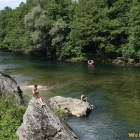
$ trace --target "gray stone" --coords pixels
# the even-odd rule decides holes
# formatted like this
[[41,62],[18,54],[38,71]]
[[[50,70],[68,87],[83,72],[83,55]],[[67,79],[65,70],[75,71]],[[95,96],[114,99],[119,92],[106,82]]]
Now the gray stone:
[[33,96],[28,105],[28,107],[23,117],[23,123],[18,129],[16,132],[16,136],[17,136],[19,140],[78,140],[78,138],[76,134],[69,128],[69,126],[60,121],[60,120],[55,114],[49,104],[43,100],[43,101],[45,104],[46,105],[42,108],[34,97]]
[[87,102],[85,102],[79,99],[69,98],[67,98],[59,96],[54,96],[56,97],[50,98],[49,103],[54,109],[55,107],[58,108],[62,109],[62,110],[71,115],[78,116],[76,117],[84,116],[88,114],[94,109],[94,105],[91,105]]
[[126,65],[125,58],[123,57],[118,57],[114,60],[113,60],[112,64],[118,65],[121,66],[125,66]]
[[13,98],[13,99],[15,103],[15,104],[19,105],[23,103],[23,99],[22,94],[23,93],[15,80],[8,75],[1,72],[0,73],[0,95],[4,97]]

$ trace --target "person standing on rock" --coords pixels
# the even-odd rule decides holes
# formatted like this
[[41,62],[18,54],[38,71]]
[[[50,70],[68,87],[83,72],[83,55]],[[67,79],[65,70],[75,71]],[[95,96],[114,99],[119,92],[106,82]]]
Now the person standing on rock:
[[40,96],[39,95],[38,88],[37,90],[37,85],[34,85],[33,89],[32,87],[32,92],[33,96],[37,99],[38,102],[42,107],[45,106],[45,105],[42,100]]

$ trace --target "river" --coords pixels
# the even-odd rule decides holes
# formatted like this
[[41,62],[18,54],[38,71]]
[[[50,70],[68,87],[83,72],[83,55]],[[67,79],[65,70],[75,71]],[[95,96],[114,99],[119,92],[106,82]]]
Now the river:
[[47,60],[20,54],[12,53],[8,53],[0,52],[0,71],[10,75],[12,78],[13,76],[23,91],[23,94],[29,95],[29,97],[32,97],[31,92],[31,86],[38,83],[41,96],[46,100],[57,95],[68,97],[79,98],[82,93],[85,93],[90,103],[95,105],[95,109],[87,116],[78,118],[76,117],[69,117],[68,122],[69,126],[75,131],[78,136],[80,140],[129,140],[140,139],[140,137],[136,138],[129,137],[129,133],[140,133],[140,118],[139,120],[140,112],[140,67],[122,66],[115,66],[107,64],[101,64],[95,63],[94,67],[87,68],[87,63],[81,62],[76,62],[54,61]]

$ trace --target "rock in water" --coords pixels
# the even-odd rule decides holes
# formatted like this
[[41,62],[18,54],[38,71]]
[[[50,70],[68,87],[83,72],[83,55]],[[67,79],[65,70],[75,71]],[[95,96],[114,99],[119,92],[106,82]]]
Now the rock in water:
[[82,101],[82,100],[71,98],[67,98],[59,96],[54,96],[56,97],[50,98],[49,102],[52,107],[60,108],[61,109],[67,113],[71,115],[78,116],[76,117],[84,116],[90,113],[93,108],[94,110],[94,105],[91,105],[87,102]]
[[17,136],[19,140],[78,140],[78,138],[77,136],[67,125],[60,121],[60,120],[55,114],[49,104],[43,100],[43,101],[45,104],[46,105],[42,108],[38,103],[37,101],[33,96],[28,105],[28,107],[23,117],[23,123],[18,129],[16,132],[16,136]]
[[[0,94],[1,96],[5,96],[13,99],[15,103],[15,104],[19,105],[23,103],[23,99],[22,94],[23,93],[15,80],[8,75],[1,72],[0,73]],[[10,97],[10,94],[14,96]]]

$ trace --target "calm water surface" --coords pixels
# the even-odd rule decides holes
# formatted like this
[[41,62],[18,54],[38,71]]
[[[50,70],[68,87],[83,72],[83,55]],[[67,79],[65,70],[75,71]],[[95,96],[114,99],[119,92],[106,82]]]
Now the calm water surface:
[[27,94],[32,98],[31,91],[31,85],[36,84],[40,85],[40,93],[43,98],[47,100],[52,97],[58,95],[68,97],[79,98],[82,92],[86,94],[90,103],[95,105],[97,107],[86,117],[80,117],[82,118],[73,117],[69,118],[68,121],[69,126],[76,132],[80,140],[129,140],[140,139],[140,138],[129,138],[128,133],[140,133],[140,118],[139,120],[140,112],[140,67],[120,67],[111,65],[101,64],[97,64],[92,68],[88,68],[86,63],[80,62],[74,62],[76,63],[68,62],[52,61],[44,60],[34,57],[10,53],[0,53],[0,71],[8,74],[12,77],[14,77],[25,94]]

